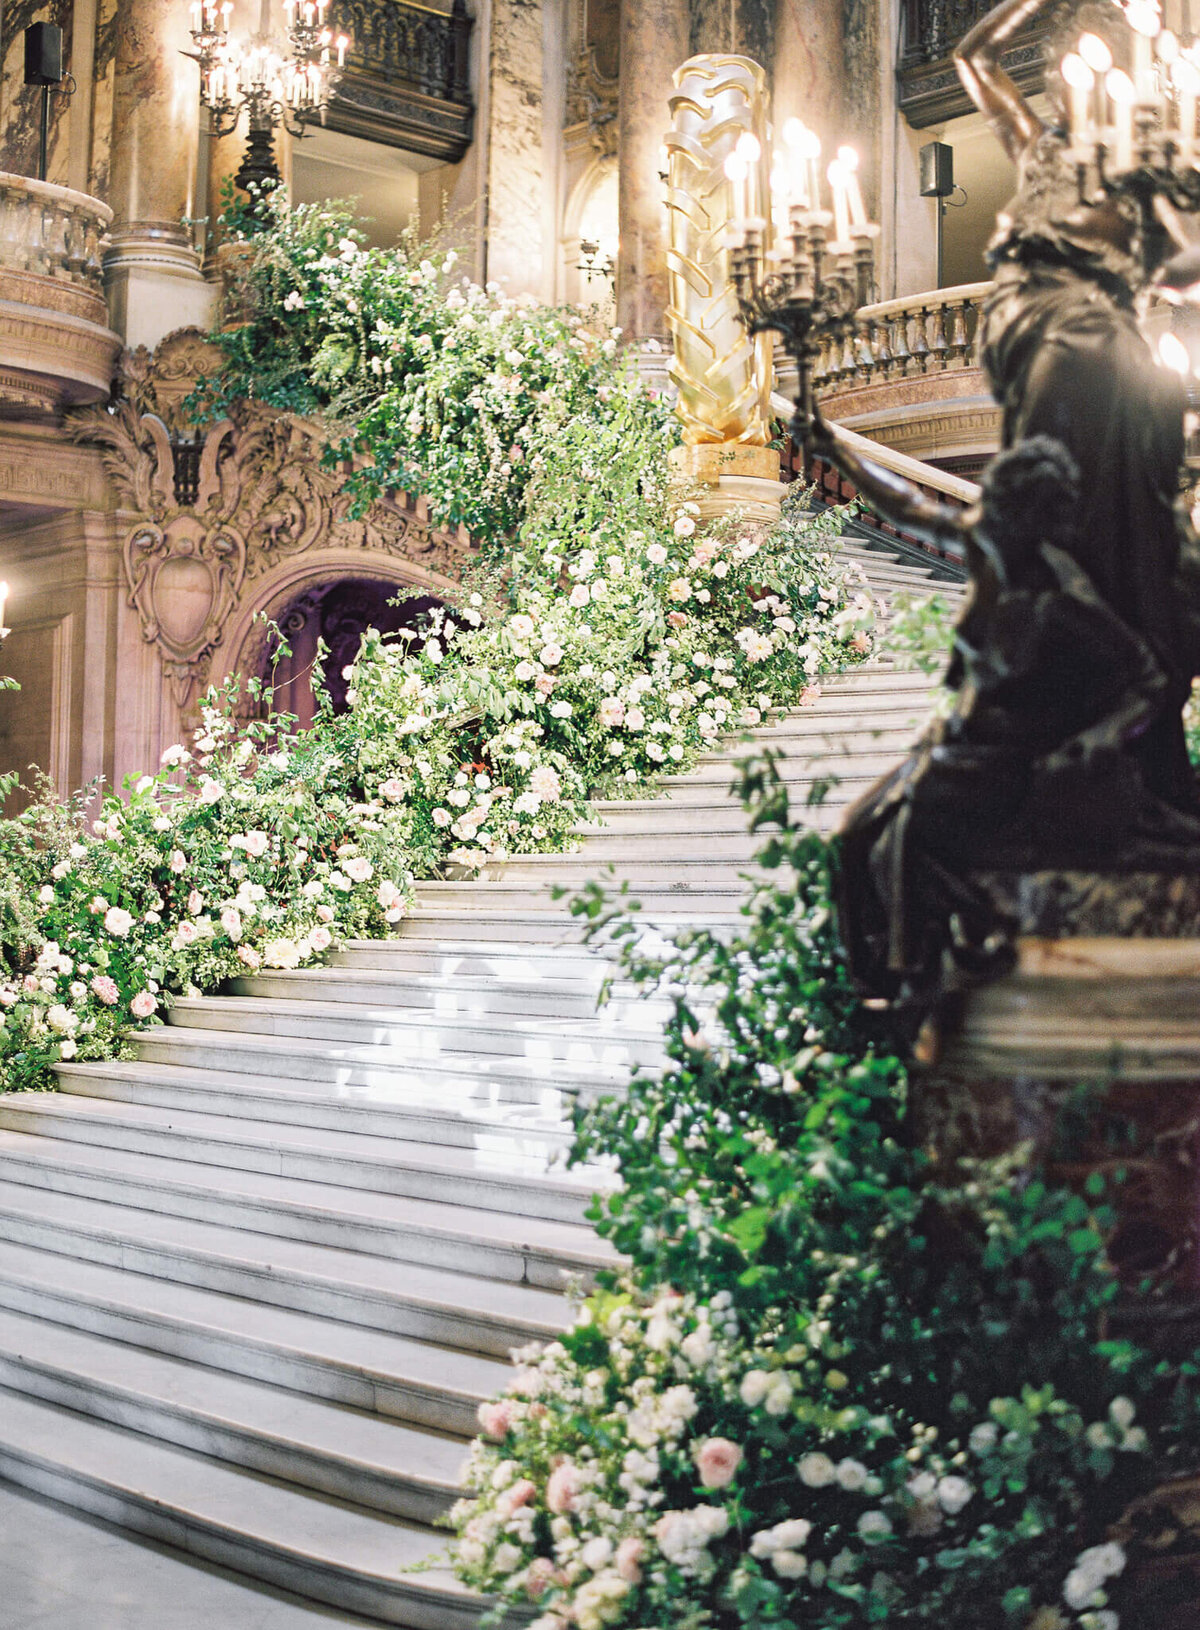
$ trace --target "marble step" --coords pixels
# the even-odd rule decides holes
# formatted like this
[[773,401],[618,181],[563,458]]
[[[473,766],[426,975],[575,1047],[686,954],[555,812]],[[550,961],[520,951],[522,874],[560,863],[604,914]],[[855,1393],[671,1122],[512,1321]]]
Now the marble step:
[[[541,912],[559,922],[566,908],[563,901],[552,896],[550,878],[544,883],[500,880],[424,882],[416,886],[420,910],[410,921],[412,926],[437,926],[449,911],[464,913],[481,931],[491,917],[499,927],[503,920]],[[666,877],[656,885],[643,886],[636,892],[644,917],[669,924],[673,916],[685,916],[705,922],[713,917],[737,917],[748,893],[746,884],[727,872],[722,880],[672,880]]]
[[777,726],[756,730],[751,737],[733,737],[724,744],[723,756],[731,762],[745,758],[755,750],[768,747],[801,752],[815,750],[829,745],[846,753],[900,751],[911,741],[915,728],[927,716],[928,710],[909,706],[911,723],[893,713],[883,716],[890,721],[873,725],[860,717],[852,719],[845,713],[833,719],[821,712],[819,701],[812,709],[791,715]]
[[[780,778],[789,786],[810,782],[817,777],[848,782],[869,782],[888,772],[898,762],[898,754],[872,751],[849,756],[830,753],[814,754],[806,751],[803,756],[781,757],[777,766]],[[656,784],[661,794],[677,798],[685,790],[729,785],[735,769],[730,760],[716,759],[704,762],[686,774],[662,776]]]
[[60,1094],[22,1093],[0,1097],[0,1129],[142,1153],[365,1191],[563,1222],[579,1222],[602,1175],[593,1170],[547,1172],[544,1153],[522,1154],[519,1147],[474,1149],[288,1125],[278,1121],[262,1121]]
[[475,1083],[476,1096],[450,1094],[435,1082],[423,1090],[408,1077],[398,1076],[385,1087],[367,1088],[341,1082],[264,1081],[263,1077],[199,1068],[154,1064],[140,1060],[59,1065],[56,1069],[62,1090],[69,1094],[175,1109],[199,1109],[212,1114],[378,1136],[394,1136],[401,1120],[406,1140],[472,1148],[517,1147],[548,1159],[566,1147],[572,1134],[562,1095],[556,1096],[554,1114],[547,1113],[541,1102],[496,1105],[487,1089]]
[[[604,1008],[585,1019],[535,1014],[494,1014],[484,1021],[469,1012],[435,1012],[389,1006],[349,1009],[343,1002],[290,998],[213,997],[177,998],[169,1011],[168,1020],[190,1030],[209,1029],[224,1035],[242,1033],[374,1047],[382,1059],[395,1051],[414,1063],[450,1055],[482,1053],[497,1057],[532,1056],[549,1061],[568,1055],[579,1058],[590,1050],[598,1062],[613,1064],[656,1064],[662,1057],[661,1024],[635,1004],[621,1004],[611,1015]],[[484,885],[471,882],[463,886],[477,895]],[[490,887],[514,890],[502,881]],[[536,892],[543,887],[540,879],[529,888]]]
[[[592,807],[597,817],[594,823],[577,829],[583,836],[604,835],[665,835],[680,839],[696,835],[742,836],[746,833],[748,815],[734,798],[728,797],[712,803],[680,803],[670,800],[622,801],[593,801]],[[833,789],[819,806],[809,806],[804,796],[788,798],[793,819],[822,830],[834,823],[852,800],[850,788]],[[769,834],[765,828],[759,840],[764,842]]]
[[340,1608],[370,1615],[407,1630],[476,1630],[484,1604],[457,1584],[447,1568],[411,1573],[444,1549],[444,1540],[431,1528],[308,1493],[281,1482],[10,1391],[0,1403],[0,1474],[17,1484],[200,1557]]
[[585,1278],[616,1263],[615,1255],[587,1225],[509,1217],[505,1214],[326,1185],[40,1136],[0,1131],[0,1158],[5,1182],[51,1193],[67,1195],[309,1243],[560,1292],[569,1276]]
[[504,943],[496,939],[484,945],[472,937],[445,936],[439,941],[413,941],[408,932],[409,922],[403,923],[398,937],[384,941],[345,940],[329,957],[327,966],[340,970],[353,969],[394,977],[396,971],[419,976],[435,975],[441,981],[455,981],[461,977],[475,977],[495,984],[543,982],[552,988],[561,980],[602,983],[606,967],[604,959],[584,945],[549,942],[543,947],[525,942]]
[[491,1357],[217,1291],[0,1239],[0,1307],[45,1319],[62,1326],[368,1412],[465,1437],[473,1434],[478,1403],[502,1390],[512,1374],[507,1363]]
[[51,1323],[0,1308],[0,1387],[366,1508],[426,1524],[435,1522],[460,1495],[460,1475],[467,1447],[463,1439],[412,1426]]
[[540,1289],[283,1238],[76,1197],[44,1192],[0,1179],[0,1239],[138,1273],[172,1283],[192,1285],[373,1329],[500,1358],[524,1342],[547,1338],[567,1322],[563,1296]]
[[[260,1075],[294,1084],[397,1093],[406,1082],[420,1096],[436,1091],[447,1107],[516,1102],[540,1105],[546,1114],[559,1115],[564,1096],[585,1097],[626,1089],[630,1076],[629,1065],[599,1062],[591,1046],[578,1058],[553,1059],[464,1053],[419,1060],[403,1057],[381,1057],[381,1050],[369,1044],[354,1046],[229,1031],[225,1033],[166,1024],[138,1033],[134,1041],[141,1061],[243,1075]],[[535,937],[536,925],[530,924],[530,939]]]
[[[380,967],[352,970],[340,964],[295,970],[274,970],[234,980],[231,988],[238,997],[331,1002],[358,1007],[387,1006],[416,1009],[435,1020],[443,1016],[477,1018],[542,1015],[563,1020],[596,1020],[597,1002],[603,983],[604,967],[596,960],[584,978],[504,978],[502,972],[482,976],[440,972],[405,971],[402,975]],[[607,1006],[606,1014],[611,1020],[619,1010],[635,1022],[639,1012],[644,1018],[643,1029],[661,1020],[666,1007],[649,999],[639,1002],[635,988],[625,985]]]

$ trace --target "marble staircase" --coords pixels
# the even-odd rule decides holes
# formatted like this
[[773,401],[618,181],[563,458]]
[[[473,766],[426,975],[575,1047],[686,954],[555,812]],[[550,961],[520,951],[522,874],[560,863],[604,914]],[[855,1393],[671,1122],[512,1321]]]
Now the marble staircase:
[[[595,1005],[606,969],[547,885],[575,885],[610,868],[640,900],[647,933],[736,920],[754,847],[728,785],[743,744],[732,743],[648,801],[596,803],[572,856],[516,858],[495,879],[425,884],[398,940],[346,945],[327,967],[246,978],[228,995],[178,1001],[167,1025],[138,1036],[134,1059],[63,1067],[59,1094],[0,1096],[0,1477],[200,1558],[353,1614],[417,1630],[476,1626],[482,1608],[442,1566],[421,1567],[445,1542],[431,1524],[452,1504],[478,1404],[504,1385],[509,1350],[560,1331],[569,1317],[564,1288],[613,1260],[584,1218],[590,1193],[614,1180],[608,1171],[568,1172],[553,1159],[567,1144],[569,1105],[580,1096],[622,1091],[631,1069],[660,1060],[662,1007],[617,982],[605,1007]],[[900,755],[927,708],[925,678],[872,665],[828,683],[816,703],[755,734],[781,749],[788,788],[801,804],[816,778],[835,783],[814,817],[821,826]],[[933,585],[915,567],[849,543],[878,594]]]

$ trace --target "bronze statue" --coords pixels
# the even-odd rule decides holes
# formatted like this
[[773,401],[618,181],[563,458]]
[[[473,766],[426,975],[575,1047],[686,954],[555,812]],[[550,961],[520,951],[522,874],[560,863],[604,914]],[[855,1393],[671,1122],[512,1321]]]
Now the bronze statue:
[[846,448],[818,417],[810,427],[814,448],[839,466],[873,505],[907,531],[943,542],[952,532],[965,549],[973,587],[957,633],[948,679],[959,690],[954,712],[925,736],[908,760],[848,811],[841,838],[841,919],[855,977],[874,994],[918,1008],[952,986],[1004,967],[1011,929],[978,880],[982,871],[1200,869],[1200,798],[1185,746],[1181,710],[1200,664],[1200,552],[1179,498],[1185,403],[1181,380],[1157,364],[1137,325],[1133,302],[1165,254],[1164,217],[1125,195],[1083,198],[1064,132],[1041,121],[999,64],[1004,46],[1051,0],[1005,0],[965,37],[956,56],[961,77],[1019,171],[1018,193],[1000,219],[988,253],[996,278],[978,333],[979,357],[1003,411],[1002,452],[984,477],[981,502],[965,514],[941,505]]

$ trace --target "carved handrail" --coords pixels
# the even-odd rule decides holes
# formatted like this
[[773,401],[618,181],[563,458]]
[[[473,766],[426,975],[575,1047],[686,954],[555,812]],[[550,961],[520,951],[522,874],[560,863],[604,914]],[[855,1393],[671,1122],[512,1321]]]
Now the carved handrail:
[[992,285],[980,282],[925,292],[861,308],[858,314],[859,330],[853,340],[828,343],[814,367],[814,382],[827,388],[867,385],[919,375],[940,373],[971,365],[980,309]]
[[[980,489],[977,483],[944,470],[833,423],[831,428],[839,441],[888,470],[905,477],[923,488],[964,506],[971,504],[978,497]],[[792,404],[781,393],[773,393],[770,402],[772,412],[786,423],[793,411]]]
[[0,268],[55,278],[101,293],[101,244],[112,218],[112,210],[97,198],[67,188],[16,175],[0,174]]

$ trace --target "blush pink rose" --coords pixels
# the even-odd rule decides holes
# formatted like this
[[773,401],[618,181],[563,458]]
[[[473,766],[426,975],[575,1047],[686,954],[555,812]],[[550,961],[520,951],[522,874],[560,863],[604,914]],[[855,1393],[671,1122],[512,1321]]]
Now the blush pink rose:
[[548,1558],[538,1557],[533,1560],[529,1566],[526,1576],[525,1590],[530,1599],[536,1601],[542,1597],[550,1586],[556,1582],[557,1575],[553,1564]]
[[554,676],[542,672],[535,678],[535,689],[539,695],[544,697],[551,695],[556,682]]
[[111,1006],[116,1004],[120,998],[119,988],[111,977],[104,975],[98,975],[91,980],[91,989],[101,1003]]
[[743,1458],[743,1449],[726,1438],[715,1437],[705,1440],[694,1453],[701,1484],[708,1489],[718,1489],[726,1487],[731,1483]]
[[633,1586],[641,1583],[643,1575],[641,1565],[645,1552],[645,1542],[636,1536],[628,1536],[618,1544],[615,1559],[615,1568],[620,1578]]
[[502,1440],[507,1434],[512,1423],[512,1406],[506,1399],[483,1402],[478,1408],[478,1418],[481,1429],[484,1435],[496,1441]]
[[547,1484],[546,1493],[546,1505],[553,1515],[562,1515],[572,1510],[582,1488],[582,1481],[577,1467],[569,1461],[565,1461],[552,1472]]
[[135,995],[130,1004],[131,1011],[134,1017],[141,1019],[149,1018],[156,1010],[157,1002],[154,996],[147,990],[143,990]]
[[680,611],[675,610],[668,613],[666,620],[669,625],[674,628],[680,629],[686,626],[688,621],[687,615]]
[[496,1509],[507,1519],[518,1509],[534,1500],[537,1493],[536,1485],[530,1479],[520,1479],[502,1491],[496,1502]]

